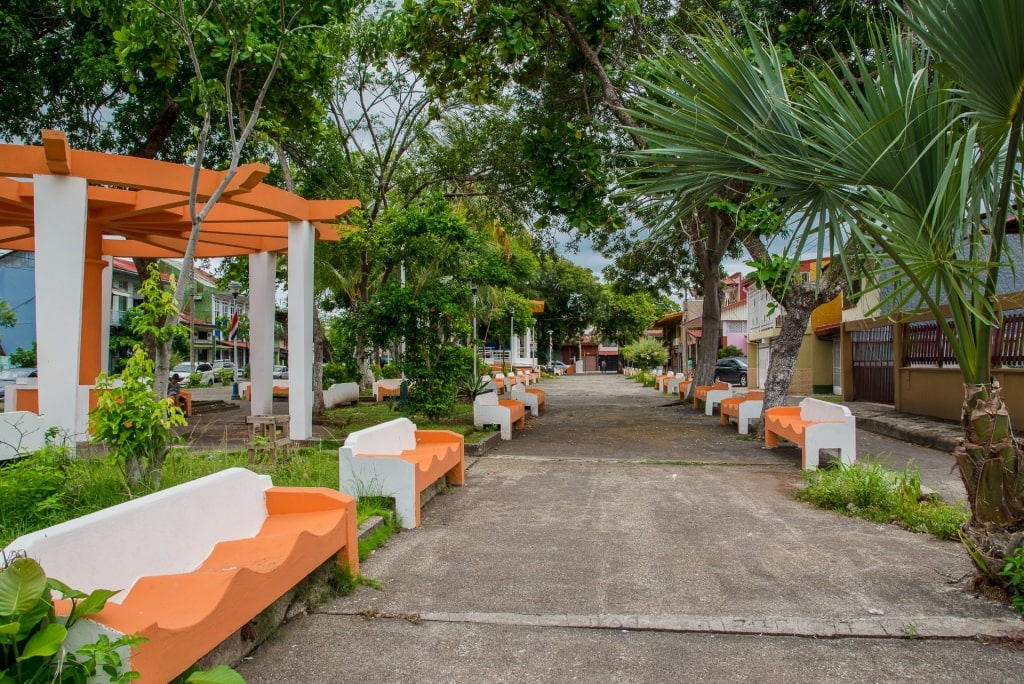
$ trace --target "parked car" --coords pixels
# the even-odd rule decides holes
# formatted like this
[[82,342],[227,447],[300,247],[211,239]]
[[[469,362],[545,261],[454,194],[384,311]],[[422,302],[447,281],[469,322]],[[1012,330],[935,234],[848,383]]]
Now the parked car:
[[235,365],[233,361],[227,360],[220,360],[213,362],[212,366],[214,370],[226,369],[231,370],[235,370]]
[[191,362],[182,362],[172,368],[169,374],[169,378],[177,373],[183,385],[190,384],[190,377],[193,372],[197,372],[201,374],[200,384],[205,386],[214,384],[215,376],[214,367],[210,363],[204,362],[197,362],[194,371]]
[[722,381],[743,386],[747,386],[747,378],[748,372],[747,359],[742,357],[727,357],[717,361],[715,372],[715,381]]
[[562,375],[566,373],[568,365],[563,362],[559,361],[554,361],[547,364],[545,368],[548,372],[557,375]]
[[5,396],[6,386],[11,385],[16,383],[17,379],[22,378],[33,378],[37,377],[37,368],[9,368],[0,372],[0,398]]
[[278,379],[288,379],[288,367],[281,365],[275,365],[273,368],[273,378]]

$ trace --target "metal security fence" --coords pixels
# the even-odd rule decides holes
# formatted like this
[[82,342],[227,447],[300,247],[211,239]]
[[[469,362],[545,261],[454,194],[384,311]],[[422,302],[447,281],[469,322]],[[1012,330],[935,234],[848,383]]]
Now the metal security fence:
[[854,391],[856,400],[892,404],[895,398],[895,379],[894,364],[893,327],[889,325],[870,329],[853,331],[851,335],[853,376]]
[[[903,366],[955,368],[959,365],[953,354],[949,343],[940,331],[938,324],[934,320],[904,324]],[[991,361],[994,368],[1024,368],[1024,310],[1015,310],[1004,314],[1002,325],[993,331]]]

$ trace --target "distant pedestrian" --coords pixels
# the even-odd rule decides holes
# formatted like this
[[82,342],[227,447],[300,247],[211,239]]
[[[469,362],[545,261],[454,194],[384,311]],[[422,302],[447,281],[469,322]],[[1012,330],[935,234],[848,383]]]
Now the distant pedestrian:
[[607,364],[606,360],[602,359],[600,362],[600,367],[601,373],[605,373],[606,371]]

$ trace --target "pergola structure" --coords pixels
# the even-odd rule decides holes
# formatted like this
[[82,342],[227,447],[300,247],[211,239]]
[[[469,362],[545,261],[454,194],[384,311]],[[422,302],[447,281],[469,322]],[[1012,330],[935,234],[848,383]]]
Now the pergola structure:
[[[35,252],[38,382],[36,411],[66,434],[78,436],[86,431],[91,389],[106,365],[111,297],[110,261],[114,257],[162,258],[183,256],[192,230],[188,198],[195,169],[189,165],[71,149],[62,131],[43,131],[43,146],[0,145],[0,248]],[[276,255],[284,252],[288,258],[288,309],[290,434],[294,440],[312,437],[312,373],[313,247],[316,240],[338,241],[335,223],[359,203],[354,200],[309,200],[261,182],[270,169],[261,163],[241,166],[204,222],[195,251],[196,259],[248,255],[250,283],[250,331],[253,415],[271,414]],[[226,176],[224,171],[201,170],[198,177],[198,212]]]

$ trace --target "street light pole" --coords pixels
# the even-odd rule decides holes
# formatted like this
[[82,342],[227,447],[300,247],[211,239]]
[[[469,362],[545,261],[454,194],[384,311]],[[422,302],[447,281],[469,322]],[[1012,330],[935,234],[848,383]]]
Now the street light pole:
[[[229,329],[235,334],[232,335],[233,363],[233,379],[231,400],[238,400],[241,398],[239,392],[238,384],[237,327],[237,323]],[[238,311],[237,298],[241,287],[241,283],[237,281],[232,281],[229,285],[233,300],[232,323],[235,323]]]
[[514,325],[514,310],[510,310],[510,329],[509,352],[509,371],[512,372],[513,370],[513,347]]
[[549,338],[549,367],[551,367],[553,362],[553,331],[549,330],[548,332]]

